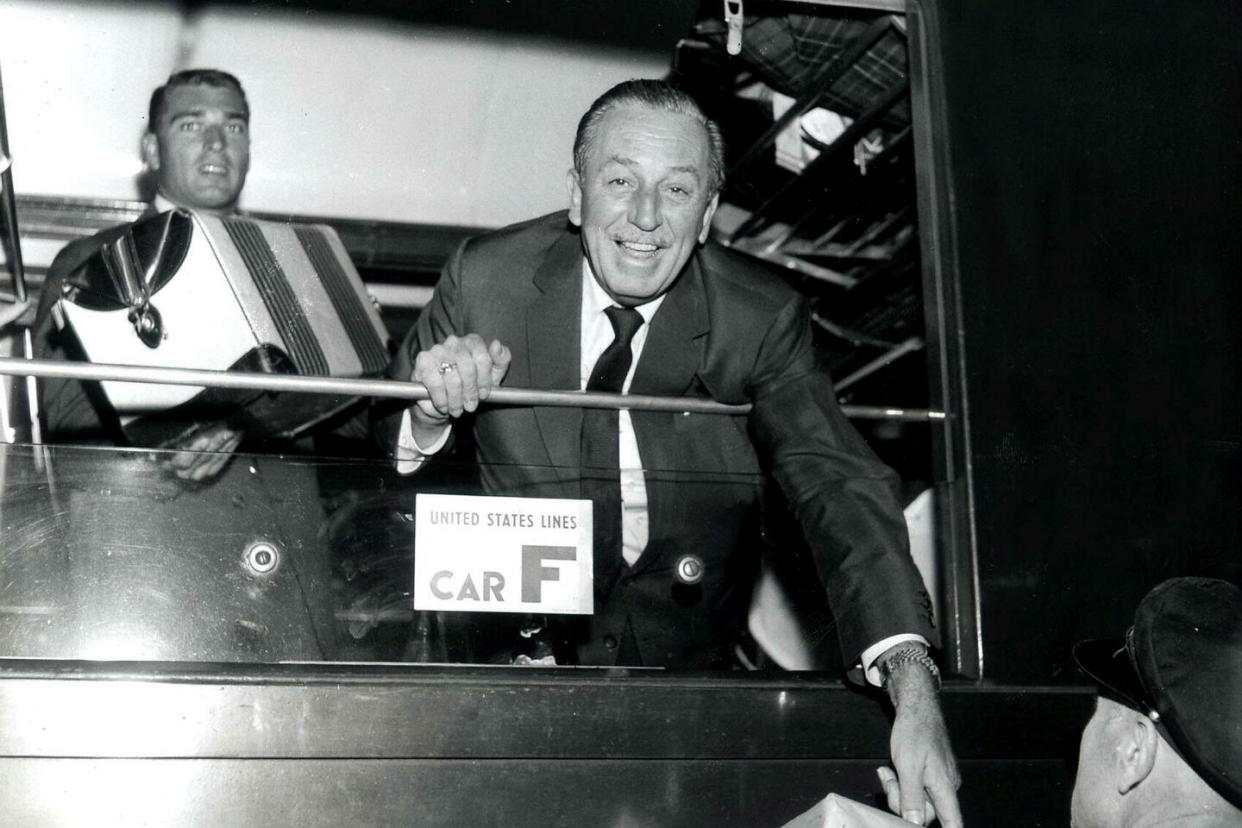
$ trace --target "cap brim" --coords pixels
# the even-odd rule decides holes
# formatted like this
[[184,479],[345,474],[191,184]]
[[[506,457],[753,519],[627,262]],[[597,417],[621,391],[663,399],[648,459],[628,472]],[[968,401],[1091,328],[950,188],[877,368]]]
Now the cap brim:
[[1143,686],[1126,649],[1124,638],[1115,639],[1091,640],[1079,642],[1073,647],[1072,654],[1080,669],[1095,681],[1106,695],[1111,695],[1118,701],[1142,712],[1153,709],[1147,698]]

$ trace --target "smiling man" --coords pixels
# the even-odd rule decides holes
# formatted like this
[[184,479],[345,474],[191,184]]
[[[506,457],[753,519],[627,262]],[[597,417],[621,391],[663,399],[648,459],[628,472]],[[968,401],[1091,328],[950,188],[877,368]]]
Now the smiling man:
[[[926,650],[935,640],[926,592],[910,557],[893,473],[878,461],[842,415],[827,376],[817,369],[805,299],[767,271],[706,241],[724,174],[720,132],[688,95],[659,80],[621,83],[595,101],[579,123],[567,184],[569,209],[468,241],[447,264],[433,298],[393,362],[393,375],[425,384],[431,396],[388,420],[388,436],[399,471],[411,472],[445,445],[454,420],[473,430],[484,488],[494,494],[593,500],[595,613],[551,620],[553,650],[559,663],[707,668],[733,666],[760,554],[759,509],[766,475],[778,482],[804,529],[832,604],[845,662],[874,684],[884,684],[897,707],[891,742],[898,779],[885,782],[891,806],[911,821],[960,825],[955,789],[958,778],[937,698],[938,674]],[[517,387],[699,397],[754,407],[749,416],[480,405],[500,383]]]
[[718,132],[704,129],[703,121],[694,114],[635,106],[613,106],[587,122],[576,146],[574,168],[567,174],[570,200],[569,221],[581,229],[583,245],[594,280],[621,306],[635,306],[657,299],[672,286],[698,245],[706,241],[717,203],[720,181]]

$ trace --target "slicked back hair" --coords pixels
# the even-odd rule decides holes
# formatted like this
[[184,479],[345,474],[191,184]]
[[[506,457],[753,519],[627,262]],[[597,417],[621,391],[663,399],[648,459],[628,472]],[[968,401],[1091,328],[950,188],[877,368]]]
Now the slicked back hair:
[[171,88],[179,86],[203,85],[236,89],[242,100],[246,120],[249,121],[249,106],[243,89],[238,79],[233,75],[223,71],[212,69],[188,69],[171,74],[165,84],[155,89],[150,99],[147,132],[155,133],[158,128],[158,119],[162,116],[167,92]]
[[634,79],[617,84],[594,101],[579,121],[573,148],[574,166],[580,176],[585,175],[588,154],[596,139],[600,122],[606,113],[617,107],[634,106],[683,114],[697,119],[705,128],[710,145],[709,170],[709,195],[718,192],[724,183],[724,142],[718,125],[706,116],[695,100],[686,92],[666,81],[649,79]]

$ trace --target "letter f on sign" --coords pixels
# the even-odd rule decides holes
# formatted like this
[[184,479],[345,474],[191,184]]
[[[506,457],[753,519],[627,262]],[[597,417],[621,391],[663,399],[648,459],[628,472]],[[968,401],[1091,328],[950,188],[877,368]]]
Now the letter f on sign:
[[559,568],[544,567],[542,562],[557,560],[572,561],[576,559],[576,548],[570,547],[522,545],[522,569],[521,600],[525,603],[539,603],[541,599],[543,581],[560,581]]

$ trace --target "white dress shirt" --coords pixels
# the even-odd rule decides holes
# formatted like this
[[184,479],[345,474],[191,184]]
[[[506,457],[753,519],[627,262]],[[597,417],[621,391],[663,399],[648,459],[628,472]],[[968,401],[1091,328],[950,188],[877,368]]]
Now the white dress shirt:
[[[642,463],[629,411],[619,410],[618,415],[618,450],[620,474],[622,517],[622,554],[627,564],[634,565],[647,545],[649,534],[646,490]],[[581,305],[579,390],[585,390],[595,363],[615,338],[615,333],[605,311],[616,304],[593,277],[588,263],[584,258],[582,267],[583,297]],[[447,425],[432,446],[424,448],[418,446],[413,437],[409,411],[403,417],[398,441],[396,466],[399,474],[412,473],[429,456],[440,450],[447,440],[450,429]],[[628,392],[648,334],[650,321],[664,300],[663,296],[635,308],[643,318],[643,322],[631,341],[632,361],[623,385],[622,393]]]
[[[622,515],[622,555],[627,564],[633,566],[646,547],[649,537],[647,499],[643,466],[629,410],[618,410],[618,446]],[[592,277],[588,263],[583,259],[583,298],[581,310],[580,390],[585,390],[595,363],[616,337],[605,310],[617,304]],[[650,328],[650,321],[664,300],[662,295],[652,301],[635,307],[644,320],[631,341],[632,360],[621,393],[628,393]]]
[[[618,441],[622,512],[622,553],[627,565],[634,565],[649,541],[647,498],[642,461],[629,412],[621,409],[618,413]],[[616,337],[605,310],[616,304],[593,277],[589,264],[584,257],[582,268],[583,287],[581,309],[579,390],[585,390],[594,364]],[[450,427],[446,426],[432,446],[420,449],[413,437],[408,410],[402,418],[396,454],[396,470],[403,475],[416,470],[427,457],[440,450],[448,439]],[[896,644],[910,641],[928,644],[921,635],[903,634],[886,638],[867,648],[860,659],[868,682],[879,687],[882,676],[875,660]],[[623,393],[628,393],[654,316],[664,299],[663,295],[650,302],[636,307],[644,321],[631,342],[632,362],[623,386]]]

